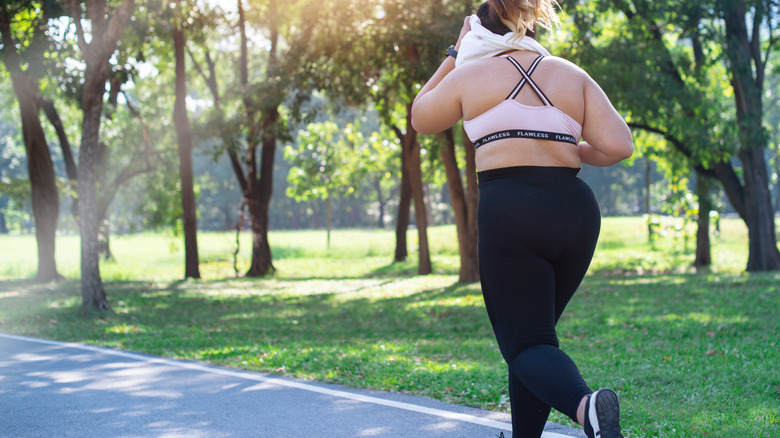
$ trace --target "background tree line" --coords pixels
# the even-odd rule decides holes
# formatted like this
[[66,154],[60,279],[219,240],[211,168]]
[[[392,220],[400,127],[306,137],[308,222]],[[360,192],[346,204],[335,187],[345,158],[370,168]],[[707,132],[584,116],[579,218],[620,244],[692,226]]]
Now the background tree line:
[[[109,234],[165,227],[180,229],[185,240],[185,277],[199,277],[196,229],[249,229],[253,235],[252,263],[245,275],[266,275],[274,271],[268,229],[303,227],[394,226],[396,231],[395,261],[408,258],[406,228],[416,225],[419,274],[432,272],[427,242],[428,224],[456,223],[461,255],[461,281],[477,281],[475,150],[459,126],[435,136],[418,136],[411,127],[408,115],[415,93],[442,59],[442,48],[453,42],[463,18],[479,4],[472,1],[416,0],[267,0],[230,2],[133,0],[41,1],[9,0],[0,9],[2,107],[0,111],[0,232],[28,227],[36,233],[39,258],[38,280],[58,279],[54,251],[56,230],[69,227],[80,232],[83,307],[87,309],[110,309],[100,277],[99,255],[110,254]],[[579,63],[602,85],[635,131],[638,155],[631,163],[607,169],[584,168],[582,175],[595,189],[606,215],[663,213],[690,216],[699,221],[697,264],[708,265],[710,210],[733,211],[745,221],[749,234],[748,271],[780,270],[774,215],[778,205],[778,75],[774,66],[779,8],[777,1],[718,0],[694,2],[603,0],[564,3],[564,26],[554,35],[540,38],[554,53]]]

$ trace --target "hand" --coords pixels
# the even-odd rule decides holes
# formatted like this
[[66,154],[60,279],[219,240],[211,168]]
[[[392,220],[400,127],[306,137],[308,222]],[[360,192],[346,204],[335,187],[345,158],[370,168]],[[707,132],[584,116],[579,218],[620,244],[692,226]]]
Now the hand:
[[455,45],[455,50],[459,50],[462,38],[471,30],[470,23],[471,16],[466,16],[464,20],[457,42]]

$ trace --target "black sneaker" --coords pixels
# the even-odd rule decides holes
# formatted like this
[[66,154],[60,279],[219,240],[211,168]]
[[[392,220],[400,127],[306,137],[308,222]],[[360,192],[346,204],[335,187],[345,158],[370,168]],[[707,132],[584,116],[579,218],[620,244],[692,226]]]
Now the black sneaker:
[[615,392],[609,389],[603,389],[592,393],[587,402],[585,417],[585,433],[590,438],[623,438],[620,427],[618,398]]

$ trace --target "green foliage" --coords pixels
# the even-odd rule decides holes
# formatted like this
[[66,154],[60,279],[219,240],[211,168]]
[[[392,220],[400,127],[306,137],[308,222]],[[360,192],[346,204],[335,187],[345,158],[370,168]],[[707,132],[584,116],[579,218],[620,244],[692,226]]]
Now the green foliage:
[[456,38],[464,17],[471,13],[472,4],[439,2],[422,3],[403,0],[388,1],[379,3],[342,0],[333,3],[330,7],[333,13],[320,18],[317,26],[313,26],[313,37],[302,59],[311,85],[348,102],[363,103],[369,100],[374,104],[384,125],[397,133],[405,130],[407,105],[411,102],[424,81],[428,79],[441,62],[443,49]]
[[562,44],[556,47],[562,55],[576,61],[600,83],[634,131],[637,156],[651,157],[668,182],[668,189],[661,195],[662,211],[691,220],[697,215],[698,207],[687,183],[693,179],[693,169],[711,169],[715,163],[728,163],[739,147],[733,89],[724,50],[726,39],[716,5],[667,1],[651,2],[642,0],[635,2],[588,2],[564,5],[571,17],[565,29],[576,44]]
[[400,154],[401,145],[397,137],[384,126],[378,131],[371,132],[367,142],[357,148],[357,158],[360,162],[360,171],[370,180],[377,181],[382,184],[400,179],[401,174],[400,165],[397,158]]
[[[6,53],[6,57],[12,64],[10,68],[14,70],[19,69],[27,74],[36,81],[40,80],[46,77],[48,73],[54,71],[62,65],[63,57],[69,50],[68,42],[50,37],[62,30],[54,20],[68,14],[61,2],[50,1],[8,0],[3,2],[3,8],[10,18],[10,36],[16,42],[15,47],[0,45],[0,53]],[[11,50],[16,54],[12,59],[9,55]]]
[[[11,113],[12,111],[17,109],[15,102],[6,102],[0,101],[2,108],[0,108],[0,125],[0,182],[7,183],[12,179],[27,176],[26,167],[26,156],[20,132],[16,127],[19,126],[9,122],[14,121],[18,122],[18,111]],[[2,87],[1,91],[6,92],[6,87]],[[14,95],[11,91],[10,95]]]
[[143,230],[159,230],[168,228],[177,229],[183,216],[181,198],[181,180],[178,175],[178,168],[170,157],[167,161],[159,163],[159,171],[138,182],[141,189],[135,199],[127,199],[128,204],[136,207],[136,212],[143,221],[139,224],[134,224],[129,221],[125,221],[120,217],[115,219],[115,224],[122,229],[127,229],[133,232]]
[[[256,85],[246,89],[240,86],[235,26],[238,17],[233,4],[179,2],[188,37],[189,102],[196,145],[196,182],[200,187],[199,210],[211,229],[233,226],[242,194],[226,160],[209,162],[197,155],[223,156],[225,148],[237,150],[243,160],[247,129],[242,98],[261,106],[284,95],[277,132],[287,143],[303,123],[331,120],[342,127],[360,120],[362,140],[340,150],[350,158],[328,160],[337,175],[326,179],[348,178],[355,195],[345,199],[334,193],[341,226],[374,224],[363,217],[376,214],[380,200],[387,202],[386,217],[391,217],[399,171],[397,128],[405,128],[406,105],[442,59],[441,49],[452,43],[464,18],[477,2],[441,2],[330,0],[301,0],[292,2],[244,1],[251,36],[249,74]],[[706,166],[735,152],[738,127],[733,114],[733,97],[723,51],[723,27],[712,2],[563,2],[569,19],[556,35],[540,35],[554,53],[581,62],[607,91],[630,122],[651,124],[691,147],[692,159],[682,156],[663,136],[636,129],[637,159],[648,155],[659,163],[652,199],[687,201],[689,190],[679,181],[694,180],[689,168],[696,163]],[[124,98],[140,110],[149,129],[154,149],[151,161],[155,169],[120,192],[111,212],[115,230],[177,228],[178,182],[172,123],[173,63],[170,41],[171,3],[141,0],[112,62],[113,77],[126,80],[116,109],[100,134],[111,151],[101,172],[109,179],[131,160],[144,155],[141,125],[127,110]],[[33,40],[35,25],[63,13],[58,2],[13,1],[4,3],[19,11],[12,28],[20,43],[16,50],[27,54],[22,67],[37,74],[42,95],[56,102],[69,137],[75,144],[80,135],[79,95],[84,73],[69,20],[48,20],[48,38]],[[592,183],[606,214],[637,214],[642,175],[637,166],[609,168]],[[315,227],[320,200],[297,204],[285,197],[289,164],[277,158],[271,227]],[[429,203],[435,204],[444,190],[436,136],[419,137]],[[778,88],[777,71],[767,70],[767,123],[774,147],[770,174],[777,187]],[[16,157],[0,163],[1,178],[15,178],[25,174],[19,131],[0,135],[0,154]],[[0,66],[0,119],[13,127],[18,124],[8,72]],[[220,99],[218,106],[198,68],[208,75],[207,49],[215,68]],[[278,65],[269,72],[269,38],[274,26],[281,32]],[[4,204],[4,211],[26,216],[27,204]],[[438,224],[446,220],[447,203],[431,209]],[[61,176],[62,160],[54,143],[50,147]],[[694,204],[683,210],[671,203],[671,211],[695,211]],[[46,122],[47,138],[57,138]],[[374,110],[383,123],[374,126]],[[325,107],[341,112],[325,114]],[[635,17],[630,20],[622,5]]]
[[[652,128],[663,134],[667,140],[674,139],[680,144],[677,148],[666,147],[657,158],[661,161],[684,163],[676,166],[688,169],[694,165],[708,166],[714,162],[726,159],[736,151],[735,124],[731,97],[732,93],[726,70],[722,63],[716,62],[721,56],[722,37],[708,30],[714,25],[713,17],[693,16],[690,5],[683,3],[641,1],[634,5],[635,10],[625,6],[608,6],[606,2],[588,2],[569,8],[573,19],[572,38],[581,43],[567,47],[561,46],[562,56],[577,60],[602,86],[621,112],[625,114],[628,122]],[[700,47],[702,54],[696,53],[691,46]],[[679,151],[680,146],[688,152],[685,157]]]
[[355,186],[351,165],[357,164],[357,160],[349,156],[355,154],[355,145],[364,141],[362,134],[351,123],[341,130],[334,122],[310,123],[305,130],[298,131],[297,146],[289,145],[285,148],[285,158],[293,165],[288,174],[288,183],[287,194],[297,200],[324,199],[333,196],[355,193]]
[[4,195],[19,203],[29,200],[30,196],[31,185],[29,179],[24,178],[14,179],[8,179],[4,178],[2,182],[0,182],[0,191]]
[[332,196],[340,197],[361,194],[362,184],[368,182],[381,191],[388,191],[400,175],[396,158],[400,152],[400,145],[397,138],[385,128],[371,132],[366,137],[359,125],[349,123],[343,128],[339,128],[333,121],[308,124],[306,129],[299,131],[296,144],[285,147],[285,158],[291,165],[288,176],[287,194],[297,200],[325,199]]

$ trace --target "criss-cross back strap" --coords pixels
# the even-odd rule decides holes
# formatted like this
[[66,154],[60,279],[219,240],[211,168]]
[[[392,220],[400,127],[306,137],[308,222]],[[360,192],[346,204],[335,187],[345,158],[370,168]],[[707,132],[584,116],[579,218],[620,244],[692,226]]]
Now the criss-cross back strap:
[[523,76],[523,77],[507,98],[508,99],[515,99],[527,82],[534,92],[544,105],[554,106],[538,86],[531,78],[530,76],[544,57],[545,56],[541,55],[535,59],[527,71],[513,58],[511,56],[507,56],[507,58],[518,70]]

